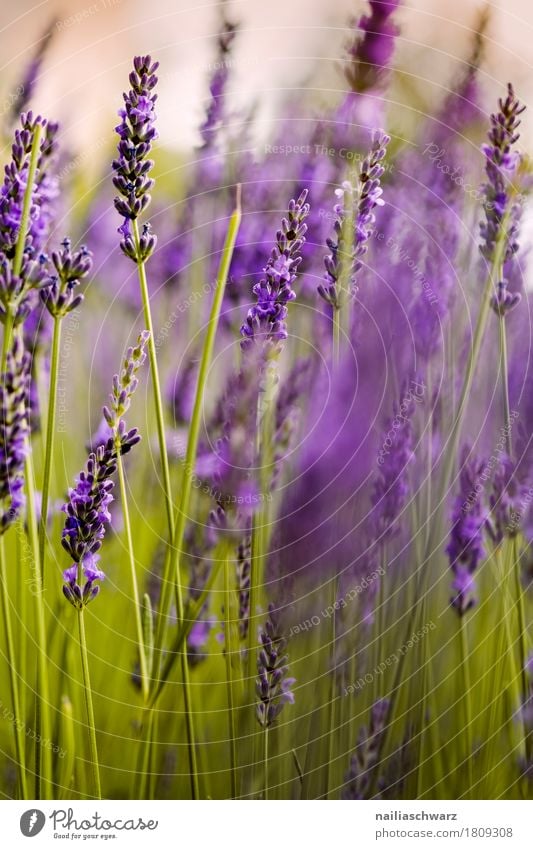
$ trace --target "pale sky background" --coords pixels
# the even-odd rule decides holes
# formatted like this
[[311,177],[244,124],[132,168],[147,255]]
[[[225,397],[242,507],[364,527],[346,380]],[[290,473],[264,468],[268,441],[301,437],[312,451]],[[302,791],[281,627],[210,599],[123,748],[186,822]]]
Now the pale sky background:
[[[105,154],[133,54],[148,51],[161,60],[158,115],[161,144],[185,148],[197,139],[195,132],[204,107],[218,21],[218,4],[185,0],[83,0],[31,2],[24,0],[2,0],[0,11],[0,113],[16,87],[25,64],[51,15],[57,15],[56,34],[42,74],[37,102],[39,110],[62,121],[64,138],[71,150],[88,149],[86,167],[93,167]],[[333,97],[343,84],[337,66],[348,31],[345,25],[350,15],[358,15],[367,10],[367,3],[352,0],[235,0],[227,3],[232,17],[241,24],[230,89],[235,102],[245,105],[255,100],[261,103],[263,120],[276,115],[276,106],[284,92],[302,86],[321,87],[321,98]],[[486,4],[477,0],[407,0],[397,17],[402,29],[394,65],[403,72],[403,88],[394,89],[408,116],[415,92],[422,108],[432,108],[451,78],[450,63],[454,57],[465,57],[481,9],[487,4],[493,12],[486,39],[487,53],[482,72],[483,85],[493,102],[507,80],[512,79],[522,101],[533,102],[533,74],[531,64],[533,36],[533,11],[528,0],[504,0]],[[533,116],[525,119],[524,147],[528,149],[533,137]]]

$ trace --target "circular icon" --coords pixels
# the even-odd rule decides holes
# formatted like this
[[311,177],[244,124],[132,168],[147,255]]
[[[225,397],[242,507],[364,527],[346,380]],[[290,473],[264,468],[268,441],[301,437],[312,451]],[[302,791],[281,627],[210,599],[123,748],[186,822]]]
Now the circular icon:
[[22,814],[20,821],[20,828],[23,835],[27,837],[33,837],[40,833],[45,824],[46,818],[44,813],[37,809],[30,809]]

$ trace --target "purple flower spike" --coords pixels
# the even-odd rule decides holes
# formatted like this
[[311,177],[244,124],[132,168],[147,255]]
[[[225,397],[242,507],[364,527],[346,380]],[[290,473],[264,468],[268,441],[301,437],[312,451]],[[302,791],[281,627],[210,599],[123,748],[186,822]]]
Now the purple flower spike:
[[[357,292],[356,280],[358,273],[362,266],[362,258],[366,253],[376,220],[374,211],[376,207],[384,205],[382,197],[381,178],[384,172],[383,162],[390,137],[381,130],[373,132],[371,149],[361,165],[357,190],[348,181],[344,182],[342,188],[336,191],[339,201],[334,208],[335,215],[334,236],[326,241],[331,253],[325,256],[325,284],[318,285],[318,293],[333,309],[340,309],[342,304],[338,286],[342,274],[344,262],[348,259],[351,267],[350,277],[352,294]],[[350,254],[347,258],[344,236],[346,221],[353,219],[354,235]]]
[[113,375],[113,391],[110,396],[111,407],[104,406],[103,411],[104,419],[112,431],[116,431],[122,418],[130,407],[132,397],[138,385],[137,373],[147,358],[145,350],[150,336],[149,332],[145,330],[139,335],[136,346],[128,349],[120,375]]
[[282,220],[281,227],[277,234],[276,243],[264,271],[266,275],[252,288],[258,302],[249,310],[245,323],[241,326],[241,347],[245,352],[255,342],[260,344],[273,357],[280,351],[280,343],[287,338],[286,320],[288,303],[296,298],[296,294],[292,288],[301,260],[300,251],[304,244],[307,226],[304,222],[309,213],[309,205],[306,201],[308,192],[304,189],[297,201],[291,199],[287,217]]
[[112,166],[115,173],[113,182],[120,195],[114,200],[115,208],[125,220],[119,231],[122,235],[120,246],[125,255],[136,262],[145,261],[153,252],[156,245],[156,237],[151,233],[149,224],[145,224],[138,244],[135,243],[130,231],[129,222],[138,218],[147,208],[151,199],[149,192],[155,182],[148,176],[153,166],[153,161],[147,158],[151,150],[153,142],[158,136],[155,126],[155,104],[158,96],[153,92],[158,80],[155,73],[160,63],[152,61],[151,56],[139,56],[134,58],[134,68],[129,77],[131,87],[128,93],[123,94],[125,106],[118,112],[122,122],[115,128],[119,137],[118,150],[118,158],[113,161]]
[[24,351],[19,339],[15,338],[12,350],[8,354],[5,374],[1,376],[0,393],[0,534],[4,533],[8,527],[18,519],[25,503],[23,488],[24,484],[24,465],[27,449],[27,438],[29,434],[29,425],[27,415],[27,400],[30,376],[30,355]]
[[363,726],[360,731],[356,749],[351,758],[349,769],[345,776],[345,782],[342,794],[342,799],[347,800],[368,799],[374,774],[380,758],[381,745],[389,713],[390,703],[388,699],[380,698],[371,707],[369,727]]
[[268,617],[263,630],[260,635],[261,645],[258,655],[256,689],[258,700],[256,712],[259,724],[264,728],[270,727],[279,715],[285,704],[294,702],[294,695],[291,689],[296,680],[287,676],[288,670],[287,657],[285,653],[287,642],[282,633],[274,605],[270,604]]
[[[81,608],[95,598],[100,590],[93,582],[103,580],[105,575],[98,567],[100,549],[105,535],[106,526],[111,522],[110,505],[113,500],[112,492],[114,484],[111,479],[117,467],[117,456],[127,454],[141,439],[136,427],[128,431],[122,416],[130,407],[132,395],[138,384],[136,374],[146,357],[144,349],[149,337],[148,331],[140,333],[136,347],[129,349],[120,375],[114,375],[111,408],[103,407],[104,417],[113,434],[90,454],[86,466],[77,479],[75,488],[69,490],[69,499],[62,509],[67,517],[62,534],[62,544],[75,563],[64,572],[65,585],[63,589],[66,598],[77,608]],[[83,588],[79,584],[83,575],[86,582]]]
[[61,250],[52,252],[52,259],[57,275],[52,278],[50,284],[42,288],[40,293],[41,299],[52,317],[63,317],[78,307],[84,299],[84,295],[75,291],[82,280],[89,274],[92,266],[92,254],[85,246],[81,246],[79,251],[72,253],[70,239],[66,238],[61,242]]
[[466,446],[462,453],[460,480],[460,490],[455,500],[452,516],[452,526],[449,543],[446,550],[454,576],[451,603],[461,617],[476,603],[474,575],[481,559],[485,556],[483,532],[487,519],[487,513],[482,500],[484,463],[477,460],[469,460],[469,450]]
[[355,39],[353,44],[348,47],[348,61],[345,71],[345,76],[353,91],[364,91],[383,81],[395,48],[395,41],[399,31],[392,18],[400,4],[400,0],[370,0],[370,15],[363,15],[359,21],[354,21],[354,25],[362,34]]
[[[491,115],[491,128],[488,134],[489,143],[481,146],[486,159],[486,169],[487,181],[483,187],[485,220],[480,226],[482,242],[480,249],[482,254],[489,263],[493,261],[498,241],[504,240],[503,264],[508,263],[512,260],[519,247],[517,242],[520,214],[520,205],[512,201],[513,191],[511,180],[516,174],[520,161],[519,153],[513,147],[519,139],[518,128],[520,124],[518,117],[525,109],[515,96],[512,85],[508,83],[508,94],[505,100],[500,99],[498,112]],[[490,305],[497,314],[502,315],[514,308],[520,299],[519,295],[510,294],[507,290],[507,281],[503,278],[498,283]]]

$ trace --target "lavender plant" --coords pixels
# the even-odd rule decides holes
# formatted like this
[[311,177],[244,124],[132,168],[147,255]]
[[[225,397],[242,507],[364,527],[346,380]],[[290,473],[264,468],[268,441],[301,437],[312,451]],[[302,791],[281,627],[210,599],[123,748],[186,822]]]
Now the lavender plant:
[[[487,98],[497,99],[496,82],[481,86],[487,18],[480,17],[465,62],[416,106],[394,59],[402,4],[371,0],[351,26],[344,67],[344,91],[320,101],[309,87],[286,97],[269,138],[253,110],[240,110],[229,83],[236,47],[249,31],[228,20],[224,3],[191,163],[155,115],[180,108],[181,86],[158,85],[159,65],[148,55],[135,56],[116,131],[118,151],[113,164],[114,204],[106,195],[112,180],[69,180],[84,156],[68,161],[57,124],[30,112],[20,115],[0,190],[0,317],[3,332],[0,383],[0,588],[3,626],[0,679],[14,720],[0,723],[0,789],[4,796],[28,799],[112,798],[413,799],[533,798],[533,746],[531,714],[532,395],[527,213],[531,165],[518,146],[522,106],[510,84],[487,121]],[[28,73],[27,95],[38,104],[43,40]],[[102,412],[92,399],[105,393],[109,363],[120,352],[121,364]],[[134,398],[147,359],[151,370],[150,404]],[[135,405],[144,415],[143,438],[125,423]],[[57,505],[66,469],[82,467],[73,485]],[[63,549],[63,585],[54,571]],[[57,247],[55,234],[72,234]]]

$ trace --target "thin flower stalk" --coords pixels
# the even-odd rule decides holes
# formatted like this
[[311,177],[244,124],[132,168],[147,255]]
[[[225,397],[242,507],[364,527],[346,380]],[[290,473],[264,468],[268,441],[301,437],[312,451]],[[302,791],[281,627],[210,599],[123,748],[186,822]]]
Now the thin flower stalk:
[[142,304],[145,324],[149,334],[148,349],[154,396],[155,411],[169,534],[170,540],[174,535],[173,505],[166,439],[161,387],[146,270],[146,262],[155,249],[157,241],[148,222],[143,225],[142,234],[139,228],[139,218],[151,202],[150,190],[155,182],[149,175],[154,163],[147,157],[151,150],[153,141],[157,138],[155,106],[157,95],[154,91],[158,81],[156,74],[159,64],[148,55],[135,57],[133,69],[129,77],[131,87],[128,93],[124,93],[124,107],[119,111],[120,123],[115,129],[119,137],[118,158],[112,162],[115,175],[113,182],[120,195],[115,198],[115,207],[125,221],[119,229],[122,235],[120,246],[123,253],[137,265]]

